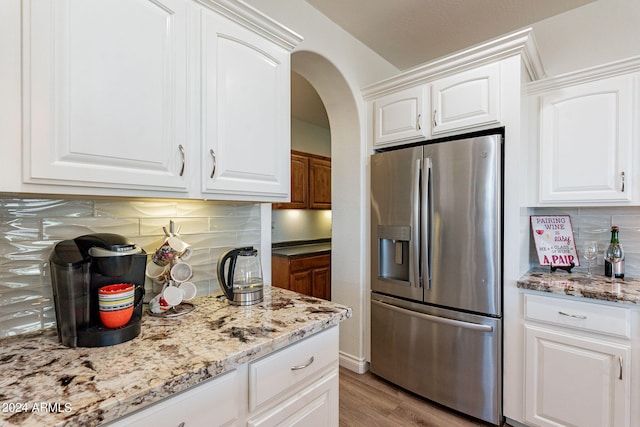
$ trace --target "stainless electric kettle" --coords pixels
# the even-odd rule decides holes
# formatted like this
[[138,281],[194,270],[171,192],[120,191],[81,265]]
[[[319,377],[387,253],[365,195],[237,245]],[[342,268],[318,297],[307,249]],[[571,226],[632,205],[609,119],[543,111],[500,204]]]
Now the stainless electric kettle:
[[221,254],[218,260],[217,273],[220,286],[232,305],[250,305],[258,303],[263,300],[263,279],[260,261],[257,250],[252,247],[243,247],[229,250]]

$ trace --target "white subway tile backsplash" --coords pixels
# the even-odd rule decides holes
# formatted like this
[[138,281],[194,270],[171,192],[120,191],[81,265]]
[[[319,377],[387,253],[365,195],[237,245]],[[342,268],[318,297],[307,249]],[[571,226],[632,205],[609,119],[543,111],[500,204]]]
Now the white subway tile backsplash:
[[[194,247],[189,261],[195,272],[191,280],[198,287],[198,295],[220,293],[215,269],[219,255],[228,248],[247,245],[259,247],[261,236],[260,204],[226,203],[205,201],[155,200],[134,200],[34,199],[0,198],[0,337],[15,335],[55,326],[55,312],[53,308],[51,282],[48,261],[51,251],[57,242],[86,234],[99,233],[114,233],[126,236],[151,254],[161,245],[165,236],[162,227],[168,227],[171,220],[180,228],[181,238]],[[147,278],[147,292],[153,291],[152,282]]]
[[115,218],[128,217],[157,217],[172,218],[178,215],[177,205],[181,202],[168,200],[150,201],[133,201],[121,200],[114,201],[110,200],[108,201],[95,201],[95,216],[102,217],[111,217]]
[[[611,234],[610,230],[612,225],[616,225],[620,228],[619,239],[625,251],[625,274],[631,276],[640,276],[640,207],[586,207],[581,208],[536,208],[532,209],[531,215],[570,215],[577,249],[580,251],[582,243],[587,240],[597,240],[600,252],[603,253],[609,243]],[[538,266],[538,261],[532,239],[529,248],[531,266]],[[603,261],[600,257],[594,270],[597,274],[602,274]],[[586,271],[586,263],[579,268]]]
[[68,239],[87,234],[98,233],[114,233],[129,236],[136,236],[140,234],[139,218],[101,218],[97,217],[85,218],[76,218],[58,217],[56,218],[47,218],[43,219],[43,237],[48,240],[61,240]]
[[143,218],[140,222],[140,235],[160,235],[164,237],[162,226],[169,230],[170,222],[173,219],[177,233],[178,226],[180,229],[180,235],[186,240],[188,234],[196,234],[208,231],[209,223],[209,217],[161,217],[159,218]]
[[67,200],[45,199],[0,199],[0,217],[5,218],[34,217],[41,218],[54,215],[58,216],[73,217],[93,216],[94,212],[94,205],[92,201],[84,200]]
[[15,219],[0,223],[0,242],[32,241],[41,238],[41,221],[30,218],[15,218]]

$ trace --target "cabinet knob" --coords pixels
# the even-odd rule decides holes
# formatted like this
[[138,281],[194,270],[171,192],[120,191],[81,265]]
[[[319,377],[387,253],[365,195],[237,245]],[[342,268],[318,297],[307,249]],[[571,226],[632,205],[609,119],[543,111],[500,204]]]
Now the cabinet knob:
[[181,155],[182,160],[182,164],[181,169],[179,175],[181,177],[183,176],[185,168],[185,159],[186,161],[184,147],[180,144],[178,148],[179,148]]
[[215,153],[213,149],[210,149],[210,154],[212,158],[213,163],[212,170],[211,175],[210,173],[210,178],[213,178],[216,170],[216,158]]

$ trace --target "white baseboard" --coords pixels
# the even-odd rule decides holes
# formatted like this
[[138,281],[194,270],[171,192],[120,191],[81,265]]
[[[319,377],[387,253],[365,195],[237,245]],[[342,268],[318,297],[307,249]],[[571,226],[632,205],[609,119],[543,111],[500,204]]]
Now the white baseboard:
[[369,364],[366,360],[357,358],[349,354],[345,353],[341,351],[339,357],[339,364],[340,366],[360,374],[366,373],[369,369]]
[[507,417],[506,420],[507,425],[514,427],[527,427],[527,425],[526,425],[514,420]]

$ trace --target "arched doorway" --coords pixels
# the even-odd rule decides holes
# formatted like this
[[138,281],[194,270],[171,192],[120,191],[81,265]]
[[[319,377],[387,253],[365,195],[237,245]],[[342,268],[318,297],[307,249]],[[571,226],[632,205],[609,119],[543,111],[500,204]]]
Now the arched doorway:
[[343,75],[332,63],[322,56],[308,51],[293,52],[291,59],[291,69],[302,76],[314,87],[325,106],[329,120],[331,136],[332,184],[332,300],[339,303],[350,306],[354,311],[351,319],[341,324],[340,344],[341,364],[354,371],[364,372],[365,368],[364,332],[366,311],[364,306],[365,278],[365,234],[366,226],[364,204],[365,176],[364,147],[357,104],[352,91]]

